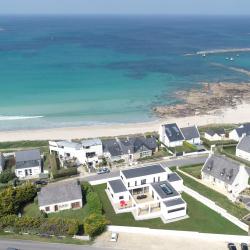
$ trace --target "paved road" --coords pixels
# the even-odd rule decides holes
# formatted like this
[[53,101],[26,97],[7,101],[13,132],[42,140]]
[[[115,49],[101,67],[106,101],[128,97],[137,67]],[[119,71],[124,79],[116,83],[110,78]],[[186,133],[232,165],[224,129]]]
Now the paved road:
[[[200,156],[184,157],[178,159],[166,160],[153,163],[146,163],[143,165],[149,165],[157,163],[160,163],[163,167],[184,166],[198,164],[202,164],[206,161],[207,157],[208,156],[204,155]],[[86,181],[94,181],[98,180],[107,179],[115,177],[119,177],[120,170],[114,170],[107,174],[95,175],[81,178],[81,180]],[[138,164],[137,168],[139,166]]]
[[108,248],[103,248],[91,246],[77,245],[68,244],[52,243],[41,242],[29,241],[0,239],[0,250],[5,250],[9,247],[18,248],[16,249],[25,250],[104,250]]

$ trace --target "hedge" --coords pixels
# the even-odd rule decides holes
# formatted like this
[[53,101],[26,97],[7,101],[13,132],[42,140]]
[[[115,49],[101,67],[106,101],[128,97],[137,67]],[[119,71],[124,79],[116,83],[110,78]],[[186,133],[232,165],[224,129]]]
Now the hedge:
[[75,167],[71,167],[73,168],[62,169],[55,171],[55,169],[52,173],[53,178],[55,179],[65,177],[74,176],[72,175],[77,175],[77,168]]
[[29,217],[27,216],[19,217],[15,215],[6,215],[8,216],[1,217],[0,220],[0,230],[9,230],[13,232],[23,233],[40,234],[45,234],[63,236],[71,236],[77,234],[79,230],[79,223],[75,220],[70,219],[53,218]]
[[12,180],[16,177],[14,172],[11,171],[11,169],[7,169],[3,171],[0,175],[0,183],[7,183],[11,180]]

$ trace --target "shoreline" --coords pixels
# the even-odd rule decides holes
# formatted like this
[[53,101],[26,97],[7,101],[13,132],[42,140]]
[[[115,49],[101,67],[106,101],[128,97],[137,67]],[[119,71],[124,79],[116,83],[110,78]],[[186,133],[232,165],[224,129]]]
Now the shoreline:
[[225,108],[223,112],[219,111],[215,112],[217,114],[205,115],[198,115],[183,117],[171,117],[151,122],[137,123],[124,124],[110,125],[97,125],[87,126],[73,127],[55,128],[41,129],[27,130],[5,131],[0,131],[0,142],[14,141],[29,140],[52,140],[67,139],[65,140],[87,138],[102,137],[117,136],[133,134],[139,134],[141,133],[158,131],[160,124],[165,123],[171,123],[175,122],[182,127],[190,125],[195,125],[199,126],[211,124],[228,123],[235,123],[233,124],[248,122],[250,115],[250,103],[243,103],[238,105],[234,108]]

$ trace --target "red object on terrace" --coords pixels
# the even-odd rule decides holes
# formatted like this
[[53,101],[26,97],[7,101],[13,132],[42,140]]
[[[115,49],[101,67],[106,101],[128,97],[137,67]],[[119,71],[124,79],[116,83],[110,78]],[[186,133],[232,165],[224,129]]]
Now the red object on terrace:
[[120,206],[122,206],[122,207],[127,205],[127,203],[123,200],[120,201]]

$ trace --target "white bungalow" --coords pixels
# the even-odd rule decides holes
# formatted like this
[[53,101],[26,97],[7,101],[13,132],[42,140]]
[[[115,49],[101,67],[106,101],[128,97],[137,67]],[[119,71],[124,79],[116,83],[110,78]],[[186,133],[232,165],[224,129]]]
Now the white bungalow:
[[233,130],[229,133],[229,139],[234,140],[239,142],[244,136],[249,135],[250,135],[250,123],[246,123]]
[[211,129],[205,132],[204,135],[205,139],[209,140],[210,141],[220,141],[225,139],[226,138],[226,134],[224,129],[223,128],[221,129]]
[[15,169],[15,173],[17,177],[22,179],[25,178],[37,178],[42,171],[41,161],[41,157],[40,150],[36,149],[32,149],[34,150],[17,151],[15,154],[16,164]]
[[183,180],[175,173],[167,172],[161,165],[152,165],[148,166],[120,171],[120,179],[109,181],[107,184],[107,189],[106,191],[112,205],[116,213],[132,212],[133,215],[136,220],[142,220],[160,217],[164,223],[169,222],[174,219],[181,219],[186,217],[186,212],[187,206],[186,202],[182,199],[180,194],[183,190]]
[[47,213],[59,212],[60,211],[70,209],[78,209],[82,207],[82,194],[81,187],[78,182],[76,180],[72,181],[66,181],[62,183],[60,182],[48,184],[47,186],[43,187],[42,187],[40,192],[38,192],[38,199],[39,209],[44,212]]
[[165,124],[160,126],[159,135],[159,140],[168,147],[173,147],[182,146],[185,139],[180,129],[176,123],[172,123],[174,124]]

